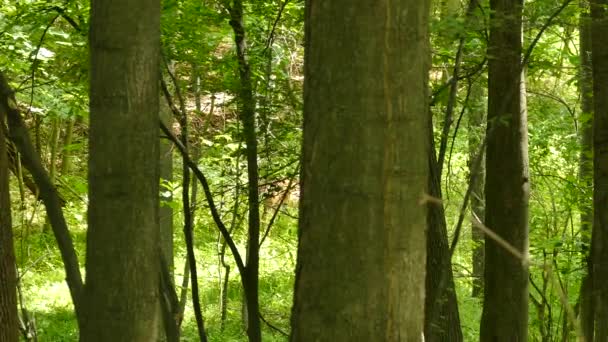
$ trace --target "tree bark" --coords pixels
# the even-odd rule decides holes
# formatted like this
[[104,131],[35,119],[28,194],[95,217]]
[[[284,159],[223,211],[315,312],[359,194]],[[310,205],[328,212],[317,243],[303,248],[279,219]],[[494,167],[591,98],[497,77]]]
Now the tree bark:
[[248,185],[248,235],[245,273],[243,283],[247,306],[247,331],[249,342],[261,342],[261,330],[259,314],[259,246],[260,234],[259,191],[258,155],[256,125],[256,104],[253,91],[249,61],[247,61],[245,31],[243,24],[243,0],[233,0],[230,10],[231,19],[230,23],[234,32],[239,72],[239,118],[243,125],[243,133],[246,145]]
[[425,283],[427,211],[421,200],[429,185],[429,120],[427,103],[428,31],[429,1],[339,0],[324,2],[308,0],[306,6],[304,132],[298,257],[292,318],[291,341],[421,341],[423,335]]
[[62,202],[57,191],[43,165],[39,154],[34,148],[27,129],[16,104],[13,91],[2,73],[0,73],[0,108],[7,116],[9,138],[17,148],[24,166],[30,172],[39,191],[39,195],[43,202],[62,258],[66,275],[66,282],[69,288],[77,319],[80,321],[82,314],[81,301],[83,286],[78,260],[61,206]]
[[69,118],[67,123],[65,129],[62,145],[63,145],[63,150],[61,154],[61,175],[66,175],[70,172],[71,168],[71,150],[68,149],[72,143],[73,138],[73,134],[74,128],[77,122],[81,120],[81,117],[77,117],[75,118]]
[[[485,225],[525,256],[528,252],[528,208],[529,184],[527,146],[527,131],[526,112],[522,105],[521,87],[522,11],[523,2],[510,0],[491,0],[490,5],[492,12],[488,52],[489,60],[488,83],[488,117],[486,165],[486,202]],[[486,236],[485,245],[484,300],[480,334],[480,342],[495,342],[499,341],[520,342],[527,341],[528,315],[528,270],[526,265],[507,251],[492,239]]]
[[592,30],[592,64],[594,116],[593,121],[593,177],[594,185],[593,198],[594,216],[592,232],[592,243],[591,250],[592,272],[594,319],[594,341],[608,341],[608,214],[606,210],[608,203],[608,17],[607,12],[608,0],[596,0],[591,2]]
[[[425,283],[425,341],[444,341],[457,342],[463,340],[451,262],[450,249],[448,245],[447,228],[443,204],[432,202],[428,204],[427,222],[428,226],[427,239],[427,273]],[[432,124],[429,124],[429,169],[430,173],[429,182],[429,194],[438,199],[442,198],[440,175],[440,170],[435,152],[434,140],[432,132]]]
[[17,342],[19,336],[16,291],[17,282],[15,258],[13,242],[11,212],[11,205],[9,193],[9,168],[5,119],[7,114],[3,106],[0,106],[0,341],[11,342]]
[[[160,249],[166,264],[167,269],[169,272],[168,282],[167,286],[174,289],[173,274],[174,265],[173,244],[173,210],[170,204],[165,202],[170,202],[174,199],[170,190],[163,186],[173,181],[173,163],[172,146],[171,142],[161,135],[160,144],[160,149],[159,164],[161,184],[160,194],[161,200],[159,211],[159,229]],[[159,103],[160,113],[160,118],[167,126],[172,127],[172,117],[171,112],[163,98],[160,98]],[[164,331],[158,332],[161,339],[169,335],[172,328],[167,321],[163,326]],[[170,301],[166,300],[167,294],[163,292],[162,297],[165,297],[165,303],[170,305]],[[172,311],[179,308],[170,308],[167,306]],[[163,302],[163,298],[161,298],[161,305]],[[175,322],[175,318],[171,318],[174,322]]]
[[[578,120],[580,141],[581,148],[579,162],[579,176],[581,184],[585,190],[585,194],[593,189],[593,164],[592,159],[593,137],[593,87],[591,57],[591,20],[587,0],[580,2],[579,36],[580,50],[579,90],[581,99],[581,113]],[[579,299],[580,307],[580,318],[582,330],[585,336],[585,341],[593,342],[593,326],[592,275],[592,265],[589,244],[590,246],[593,217],[592,204],[586,200],[587,196],[583,196],[581,200],[581,214],[580,219],[581,225],[583,264],[587,271],[582,280]]]
[[91,24],[90,129],[89,152],[89,195],[85,300],[85,315],[80,334],[80,341],[152,341],[158,336],[160,271],[159,230],[159,58],[160,36],[160,2],[156,0],[94,0],[91,5]]

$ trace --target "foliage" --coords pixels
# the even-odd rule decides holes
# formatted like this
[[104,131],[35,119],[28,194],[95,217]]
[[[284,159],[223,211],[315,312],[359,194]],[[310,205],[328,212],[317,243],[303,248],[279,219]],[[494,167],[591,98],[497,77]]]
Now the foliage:
[[[580,209],[590,205],[590,191],[578,177],[579,140],[579,97],[577,87],[578,49],[577,6],[571,4],[543,34],[532,54],[527,70],[530,159],[532,190],[530,209],[530,255],[537,265],[552,266],[531,268],[530,338],[534,340],[549,336],[557,339],[561,334],[566,312],[559,294],[564,292],[572,309],[576,305],[583,272],[581,246],[583,242],[579,221]],[[0,0],[0,64],[15,87],[28,123],[48,168],[62,166],[62,156],[70,155],[74,168],[58,173],[55,180],[66,203],[64,209],[81,260],[85,256],[88,82],[88,1],[16,1]],[[173,94],[178,86],[185,98],[191,127],[191,143],[199,152],[198,165],[206,172],[225,223],[234,222],[233,235],[244,253],[246,217],[246,165],[235,97],[238,91],[238,69],[226,1],[163,0],[162,35],[163,58],[178,82],[170,85]],[[297,178],[301,131],[303,55],[303,1],[250,1],[246,3],[245,24],[258,113],[262,194],[264,201],[263,227],[267,225],[290,179]],[[452,13],[437,6],[432,15],[432,66],[430,77],[436,140],[440,134],[448,98],[446,85],[452,72],[458,37],[466,39],[454,121],[451,128],[443,182],[448,227],[454,227],[468,181],[468,130],[464,122],[472,100],[467,97],[468,84],[485,82],[487,4],[483,3],[472,21],[463,20],[465,3]],[[44,230],[45,220],[42,205],[13,176],[12,193],[16,246],[24,305],[34,316],[41,341],[76,340],[76,326],[59,256],[52,237]],[[222,244],[202,195],[196,201],[195,241],[202,292],[202,303],[211,341],[246,340],[241,321],[242,295],[235,265],[227,254],[231,266],[226,324],[222,330],[219,306],[222,268],[218,256]],[[261,313],[267,321],[288,333],[296,249],[297,204],[289,201],[281,210],[261,250]],[[477,339],[482,302],[470,297],[471,279],[470,226],[465,226],[453,263],[465,340]],[[562,2],[554,0],[526,2],[524,42],[528,47],[541,27]],[[181,214],[175,210],[175,283],[181,284],[185,247],[180,228]],[[172,208],[180,209],[180,163],[176,154],[175,179],[165,188],[173,192]],[[183,328],[184,340],[196,340],[196,328],[189,303]],[[279,333],[265,325],[264,341],[287,340]],[[71,142],[64,144],[68,131],[75,136]],[[59,139],[53,139],[53,130],[59,130]],[[54,145],[58,145],[60,153],[53,155]]]

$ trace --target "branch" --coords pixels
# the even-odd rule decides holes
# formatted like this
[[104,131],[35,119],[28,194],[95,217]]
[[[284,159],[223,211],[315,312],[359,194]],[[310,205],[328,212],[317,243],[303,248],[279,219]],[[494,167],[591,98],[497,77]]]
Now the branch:
[[160,128],[175,145],[182,156],[185,163],[192,171],[200,182],[204,190],[207,202],[212,215],[213,219],[230,249],[234,257],[240,273],[245,275],[245,267],[242,259],[237,247],[228,230],[223,222],[215,204],[207,179],[194,161],[190,157],[187,153],[183,145],[172,133],[163,122],[160,122]]
[[28,115],[31,110],[33,104],[35,85],[35,77],[36,71],[38,64],[38,55],[43,43],[47,33],[51,27],[59,17],[61,15],[57,14],[46,26],[42,34],[34,52],[33,53],[33,61],[31,67],[31,85],[30,102],[28,106]]
[[472,225],[481,230],[485,235],[493,240],[505,250],[521,261],[523,267],[527,267],[530,263],[529,256],[524,254],[501,237],[492,230],[481,223],[480,219],[473,212],[472,217],[473,215]]
[[266,320],[261,313],[262,312],[259,312],[259,316],[262,321],[269,327],[282,335],[286,337],[290,337],[288,336],[290,335],[281,329],[273,325]]
[[54,6],[50,8],[55,11],[73,27],[77,32],[82,33],[82,30],[79,24],[72,18],[66,13],[65,9],[58,6]]
[[528,48],[525,53],[522,62],[522,70],[528,63],[530,59],[532,53],[536,45],[542,36],[542,35],[550,25],[555,18],[573,1],[571,0],[565,0],[562,4],[549,18],[545,23],[537,34]]
[[288,185],[285,189],[282,194],[279,202],[274,211],[272,216],[260,241],[259,246],[261,247],[268,235],[277,217],[280,210],[287,198],[289,194],[296,186],[295,179],[299,173],[300,167],[299,162],[297,168],[296,166],[296,171],[289,179]]
[[[460,72],[461,63],[465,45],[465,35],[460,35],[459,42],[455,58],[448,101],[444,118],[442,133],[440,139],[440,145],[438,155],[438,162],[437,164],[439,177],[441,177],[449,136],[450,127],[452,125],[454,108],[456,104],[458,91],[458,79]],[[477,6],[477,0],[470,0],[465,17],[465,23],[471,21],[473,18],[474,11]]]
[[290,0],[285,0],[281,5],[278,12],[277,16],[274,22],[271,30],[268,36],[263,53],[265,53],[272,43],[276,29],[276,27],[281,18],[283,12],[286,6]]

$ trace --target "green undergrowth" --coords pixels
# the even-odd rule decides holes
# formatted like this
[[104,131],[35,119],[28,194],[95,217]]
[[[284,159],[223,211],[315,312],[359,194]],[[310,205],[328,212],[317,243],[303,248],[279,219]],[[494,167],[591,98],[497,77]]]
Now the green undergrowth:
[[[44,218],[35,216],[24,224],[15,224],[15,246],[21,278],[21,290],[24,304],[35,323],[39,341],[78,341],[78,333],[76,321],[67,286],[62,262],[52,232],[43,230]],[[276,329],[289,334],[289,320],[292,301],[296,247],[294,223],[292,219],[286,218],[278,221],[261,248],[260,281],[260,310],[264,319],[274,327],[273,328],[262,321],[263,341],[286,341],[287,337]],[[242,291],[238,272],[229,251],[226,252],[226,259],[231,266],[227,302],[226,319],[222,327],[220,304],[220,280],[223,275],[218,255],[217,234],[209,228],[202,228],[197,225],[195,232],[195,253],[197,257],[200,295],[207,334],[210,341],[247,341],[245,329],[242,323]],[[85,223],[68,208],[66,215],[80,262],[84,266],[86,234]],[[186,250],[181,233],[181,226],[175,225],[175,264],[174,271],[176,284],[181,284]],[[181,341],[198,341],[198,335],[192,307],[191,297],[189,295],[182,327]],[[239,240],[239,247],[242,254],[245,248]]]

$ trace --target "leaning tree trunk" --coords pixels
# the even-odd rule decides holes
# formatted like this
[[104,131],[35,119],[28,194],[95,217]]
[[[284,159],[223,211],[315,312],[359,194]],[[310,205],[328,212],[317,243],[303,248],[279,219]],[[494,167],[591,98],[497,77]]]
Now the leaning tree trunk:
[[307,0],[306,5],[306,36],[304,102],[304,130],[298,258],[292,319],[292,341],[420,341],[423,333],[426,250],[426,208],[420,197],[428,192],[429,120],[427,104],[428,38],[429,1],[346,0],[322,1]]
[[91,6],[91,51],[89,169],[89,199],[86,265],[86,281],[84,298],[85,314],[80,334],[81,341],[153,341],[157,336],[159,313],[159,167],[159,59],[160,37],[160,0],[93,0]]
[[[521,34],[522,0],[490,0],[492,13],[488,53],[489,57],[488,84],[488,118],[486,166],[486,203],[485,224],[508,243],[523,254],[527,256],[528,246],[528,213],[529,179],[528,173],[526,112],[521,104],[521,58],[522,40]],[[528,270],[523,261],[511,254],[494,240],[486,236],[485,244],[484,301],[479,341],[498,342],[502,341],[517,342],[527,341],[528,313]]]
[[591,255],[592,269],[594,320],[594,341],[608,341],[608,213],[606,209],[608,205],[608,17],[607,12],[608,0],[596,0],[591,2],[592,30],[592,39],[593,101],[594,107],[593,130],[593,175],[594,187],[593,196],[594,218],[593,222]]
[[18,151],[20,160],[31,175],[38,193],[46,208],[46,212],[61,255],[66,275],[66,280],[79,324],[82,314],[82,300],[83,284],[78,259],[62,209],[62,202],[56,189],[42,163],[40,156],[32,144],[28,130],[17,106],[13,91],[4,77],[0,72],[0,94],[2,94],[3,111],[7,116],[9,138]]
[[[463,339],[461,327],[451,261],[450,249],[448,245],[447,228],[443,204],[433,201],[428,204],[427,222],[428,226],[427,237],[427,273],[425,283],[425,337],[427,341],[444,341],[457,342]],[[440,174],[432,131],[432,124],[429,124],[429,168],[430,174],[428,191],[431,196],[438,199],[442,198]]]
[[[17,342],[19,337],[16,292],[17,283],[12,231],[11,210],[11,206],[9,194],[9,167],[7,145],[8,141],[6,135],[6,122],[5,120],[9,104],[8,98],[5,93],[0,96],[0,211],[0,341],[13,342]],[[0,74],[0,79],[5,77]]]

